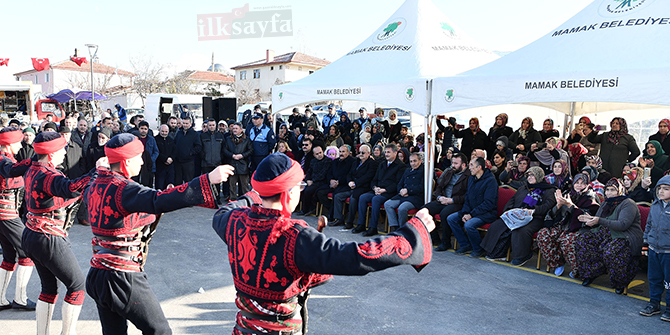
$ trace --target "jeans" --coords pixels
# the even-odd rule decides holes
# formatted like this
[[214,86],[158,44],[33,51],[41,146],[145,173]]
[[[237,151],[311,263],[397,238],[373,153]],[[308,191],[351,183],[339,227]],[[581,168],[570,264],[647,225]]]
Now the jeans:
[[[664,289],[670,287],[670,253],[657,253],[649,247],[648,262],[648,269],[649,291],[650,301],[658,303],[662,297]],[[666,305],[670,305],[670,288],[666,293]]]
[[481,237],[477,228],[487,223],[479,218],[475,217],[472,218],[463,224],[461,228],[462,220],[462,216],[457,212],[448,216],[447,221],[461,249],[462,248],[467,248],[472,247],[474,252],[480,252],[482,249],[480,245],[481,241]]
[[[411,202],[407,201],[401,202],[404,200],[389,200],[384,203],[385,209],[389,223],[389,226],[397,227],[402,226],[407,222],[408,216],[407,212],[415,207]],[[397,208],[397,213],[395,212]]]
[[372,191],[361,195],[359,200],[358,207],[358,212],[359,216],[358,221],[358,226],[365,225],[366,214],[368,203],[371,203],[371,218],[369,224],[369,228],[377,228],[379,216],[380,216],[380,209],[382,205],[387,199],[384,195],[375,195]]

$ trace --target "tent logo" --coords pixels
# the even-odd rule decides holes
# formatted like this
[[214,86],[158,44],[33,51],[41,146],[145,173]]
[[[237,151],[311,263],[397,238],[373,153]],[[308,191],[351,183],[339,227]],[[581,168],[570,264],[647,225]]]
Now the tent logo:
[[654,0],[605,0],[601,9],[600,14],[622,14],[627,13],[640,8],[641,7],[650,4]]
[[414,88],[410,86],[409,88],[408,86],[405,92],[405,97],[407,101],[413,101],[415,96],[415,90]]
[[454,99],[454,90],[452,89],[448,89],[450,90],[447,90],[444,97],[446,102],[451,103]]
[[456,38],[458,37],[453,27],[447,23],[445,22],[441,22],[440,24],[443,34],[451,38]]
[[282,101],[283,99],[284,93],[280,91],[278,95],[279,99],[279,101]]
[[378,41],[384,41],[388,40],[401,33],[405,28],[407,24],[405,19],[401,18],[397,18],[391,20],[385,25],[381,32],[378,33],[375,38]]

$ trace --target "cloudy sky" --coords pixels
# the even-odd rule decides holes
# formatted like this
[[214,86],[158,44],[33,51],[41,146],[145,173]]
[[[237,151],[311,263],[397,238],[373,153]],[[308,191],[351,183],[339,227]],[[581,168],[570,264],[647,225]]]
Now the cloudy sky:
[[[296,51],[333,61],[350,51],[374,31],[400,7],[404,0],[348,0],[326,1],[317,0],[233,1],[127,1],[51,1],[36,0],[4,2],[0,17],[0,29],[3,33],[0,58],[10,58],[9,67],[0,66],[0,82],[13,81],[12,73],[32,69],[30,57],[49,58],[52,63],[67,59],[78,47],[81,56],[88,56],[87,43],[99,44],[98,55],[102,63],[132,71],[130,59],[144,58],[171,65],[172,71],[208,69],[214,52],[215,62],[229,67],[264,58],[266,49],[272,49],[278,54]],[[591,0],[433,0],[436,6],[459,28],[489,49],[499,51],[514,51],[548,33],[592,2]],[[291,6],[294,36],[251,39],[198,41],[197,14],[229,13],[235,8],[243,7],[247,2],[252,11],[268,6]]]

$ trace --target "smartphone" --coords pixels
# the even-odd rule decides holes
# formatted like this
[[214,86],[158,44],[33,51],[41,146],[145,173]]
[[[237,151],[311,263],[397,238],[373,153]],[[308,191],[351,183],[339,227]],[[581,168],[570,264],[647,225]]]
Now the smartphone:
[[455,128],[459,130],[464,129],[465,126],[461,124],[456,124]]
[[645,167],[644,170],[643,178],[651,177],[650,176],[651,172],[651,168],[647,167]]

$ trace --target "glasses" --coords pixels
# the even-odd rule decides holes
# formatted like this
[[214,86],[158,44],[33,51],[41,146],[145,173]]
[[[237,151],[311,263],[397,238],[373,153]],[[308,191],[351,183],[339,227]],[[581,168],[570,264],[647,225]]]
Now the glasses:
[[302,191],[306,188],[307,184],[306,182],[302,181],[298,184],[300,191]]
[[307,144],[302,144],[303,147],[306,147],[310,145],[311,144],[305,143]]

